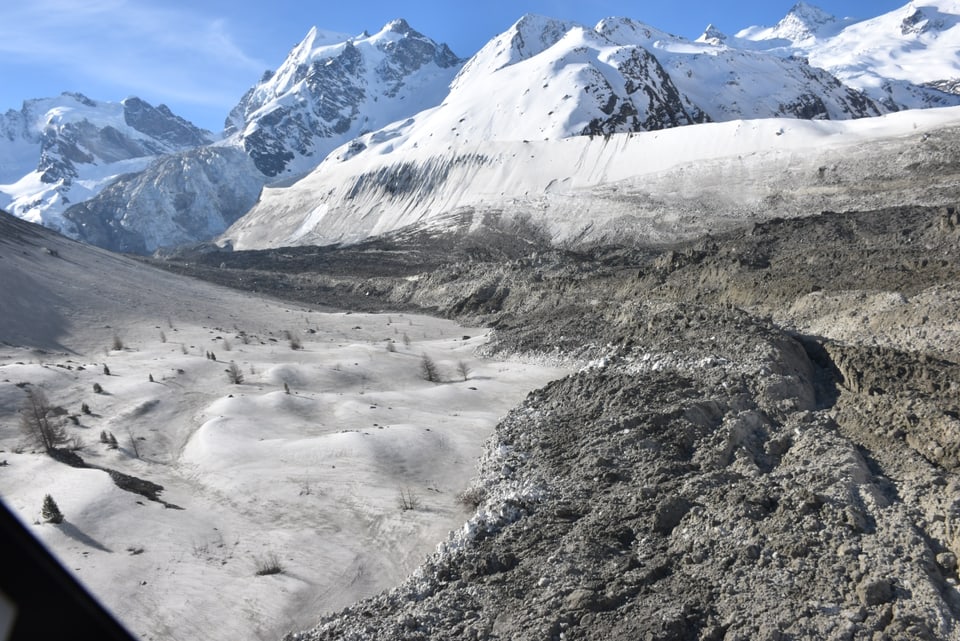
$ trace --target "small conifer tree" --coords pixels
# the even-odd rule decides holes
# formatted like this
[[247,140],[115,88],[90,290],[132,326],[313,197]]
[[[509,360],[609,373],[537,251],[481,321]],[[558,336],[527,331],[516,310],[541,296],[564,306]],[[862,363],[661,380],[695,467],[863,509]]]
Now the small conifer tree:
[[436,383],[441,381],[441,377],[437,365],[429,356],[424,353],[422,356],[420,364],[420,377],[427,381]]
[[44,497],[41,514],[45,522],[57,524],[62,522],[65,519],[63,515],[55,501],[49,493]]

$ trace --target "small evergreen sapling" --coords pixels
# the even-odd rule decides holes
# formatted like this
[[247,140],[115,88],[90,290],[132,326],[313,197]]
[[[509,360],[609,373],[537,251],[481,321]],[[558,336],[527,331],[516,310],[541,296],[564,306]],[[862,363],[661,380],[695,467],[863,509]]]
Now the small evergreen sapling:
[[41,514],[45,522],[57,524],[61,523],[64,519],[63,515],[55,501],[49,493],[44,497]]

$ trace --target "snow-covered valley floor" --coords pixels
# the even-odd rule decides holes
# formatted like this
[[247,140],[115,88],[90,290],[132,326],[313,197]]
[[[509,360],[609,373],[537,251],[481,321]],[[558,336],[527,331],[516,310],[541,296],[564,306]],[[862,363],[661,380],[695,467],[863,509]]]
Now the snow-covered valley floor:
[[[28,527],[141,639],[272,639],[310,625],[317,616],[397,583],[470,515],[456,497],[468,484],[483,445],[498,419],[531,390],[564,373],[548,367],[478,358],[473,351],[489,338],[486,331],[428,317],[405,314],[355,314],[315,310],[187,281],[62,240],[50,256],[39,243],[16,249],[13,238],[0,249],[5,299],[4,344],[0,345],[0,464],[0,496]],[[68,435],[84,442],[78,454],[88,462],[164,486],[160,498],[174,508],[118,488],[104,470],[72,468],[25,444],[17,414],[29,388],[41,389],[52,406],[65,408],[62,420]],[[8,337],[30,334],[29,319],[17,301],[31,299],[45,302],[31,310],[58,328],[57,349],[18,346]],[[41,506],[46,493],[53,496],[66,518],[61,525],[42,523]],[[444,382],[428,382],[419,375],[424,353],[439,365]],[[243,383],[227,380],[231,362],[240,370]],[[101,431],[116,436],[117,449],[100,442]],[[258,569],[277,562],[281,572],[258,576]],[[91,262],[111,260],[111,269],[93,269]]]

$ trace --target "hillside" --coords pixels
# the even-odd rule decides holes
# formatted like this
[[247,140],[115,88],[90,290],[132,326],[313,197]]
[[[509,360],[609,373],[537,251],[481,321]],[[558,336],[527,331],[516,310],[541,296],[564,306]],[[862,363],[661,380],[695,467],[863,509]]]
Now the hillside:
[[335,152],[311,174],[290,187],[264,190],[258,205],[222,235],[239,249],[350,242],[416,225],[442,230],[453,228],[462,217],[470,218],[476,228],[488,220],[522,220],[556,243],[573,244],[633,239],[638,243],[674,240],[749,220],[829,209],[886,207],[903,203],[948,204],[953,200],[957,183],[955,144],[960,108],[910,111],[851,121],[811,121],[772,119],[703,124],[652,132],[546,140],[511,140],[451,146],[431,142],[430,113],[401,123],[391,130],[370,134]]
[[[177,276],[62,237],[0,212],[0,395],[0,498],[34,535],[139,638],[275,639],[290,630],[311,624],[317,611],[332,611],[402,581],[446,534],[470,516],[457,499],[496,420],[532,389],[565,372],[561,369],[475,354],[489,340],[489,331],[415,314],[352,314],[223,288]],[[20,413],[29,392],[46,397],[49,422],[65,431],[68,441],[50,456],[21,430]],[[52,495],[66,519],[60,524],[44,523],[40,509],[45,494]],[[436,363],[442,382],[427,382],[418,373],[425,353]],[[282,571],[258,576],[265,565]]]

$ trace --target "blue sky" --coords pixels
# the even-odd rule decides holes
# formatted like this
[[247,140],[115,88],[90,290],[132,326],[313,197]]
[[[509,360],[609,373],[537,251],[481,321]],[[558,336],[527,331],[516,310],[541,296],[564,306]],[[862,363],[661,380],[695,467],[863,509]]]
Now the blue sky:
[[[79,91],[94,99],[116,101],[135,94],[155,105],[165,103],[176,113],[217,132],[229,110],[266,69],[275,69],[311,26],[348,33],[373,32],[394,18],[405,17],[416,30],[447,44],[460,56],[470,56],[491,38],[506,29],[524,13],[536,13],[592,25],[606,16],[626,16],[681,36],[696,38],[709,22],[730,35],[750,25],[773,25],[789,11],[795,0],[580,1],[512,0],[460,3],[425,0],[414,2],[364,0],[306,3],[299,0],[3,0],[0,7],[0,110],[19,109],[24,99],[57,95],[63,91]],[[809,2],[839,17],[871,18],[904,5],[908,0],[813,0]]]

